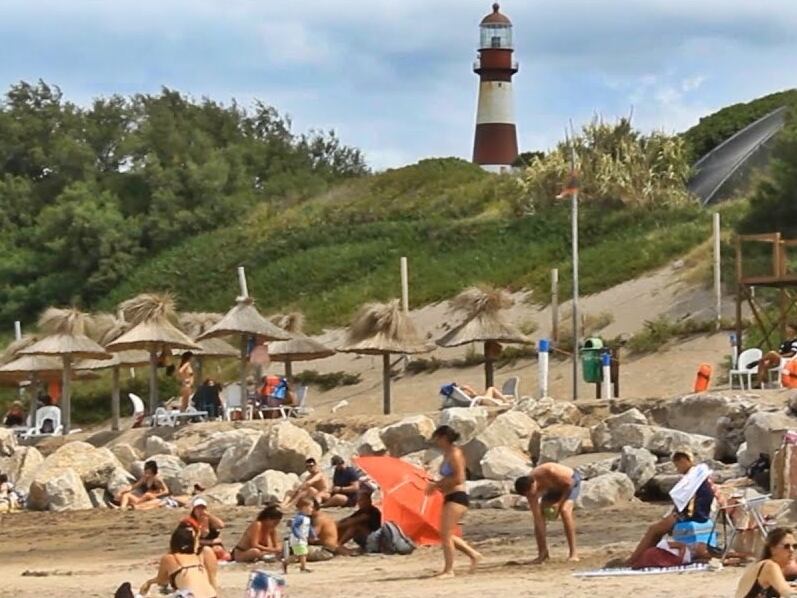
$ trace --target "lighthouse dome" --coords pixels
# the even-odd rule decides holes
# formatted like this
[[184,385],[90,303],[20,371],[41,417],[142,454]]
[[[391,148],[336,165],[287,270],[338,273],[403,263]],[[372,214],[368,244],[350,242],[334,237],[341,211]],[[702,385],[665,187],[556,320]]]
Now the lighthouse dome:
[[481,22],[482,26],[488,25],[511,26],[512,24],[509,18],[500,12],[500,6],[497,2],[492,5],[493,12],[485,17]]
[[500,6],[497,2],[492,5],[493,12],[485,17],[481,22],[480,27],[480,49],[512,49],[512,24],[508,17],[507,17],[500,12]]

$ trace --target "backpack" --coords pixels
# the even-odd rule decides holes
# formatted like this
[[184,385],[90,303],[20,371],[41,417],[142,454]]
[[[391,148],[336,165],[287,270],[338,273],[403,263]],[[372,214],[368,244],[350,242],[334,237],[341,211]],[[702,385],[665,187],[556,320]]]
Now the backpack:
[[412,553],[416,547],[415,543],[407,537],[398,525],[392,522],[388,522],[383,524],[380,530],[379,545],[379,552],[390,555],[396,554],[401,555],[407,555]]

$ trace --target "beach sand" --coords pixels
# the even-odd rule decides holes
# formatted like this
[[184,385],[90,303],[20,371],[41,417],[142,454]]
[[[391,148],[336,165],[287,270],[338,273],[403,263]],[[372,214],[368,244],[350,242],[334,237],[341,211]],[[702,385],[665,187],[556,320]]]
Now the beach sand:
[[[552,561],[540,567],[528,564],[535,554],[529,513],[522,511],[473,510],[467,516],[463,533],[484,554],[484,560],[475,574],[466,576],[467,560],[458,557],[457,570],[463,574],[453,579],[437,580],[429,578],[441,566],[440,548],[421,548],[409,556],[385,556],[339,557],[327,562],[312,564],[311,574],[300,574],[297,567],[287,575],[290,597],[356,597],[385,598],[397,596],[457,597],[514,596],[617,598],[626,596],[707,598],[731,595],[742,570],[731,568],[717,572],[605,578],[583,580],[572,577],[573,571],[597,568],[610,558],[629,552],[647,524],[662,514],[666,506],[636,502],[623,507],[577,514],[582,561],[573,565],[565,560],[566,548],[561,527],[557,522],[550,530]],[[174,510],[141,513],[110,511],[63,513],[22,513],[0,516],[3,541],[0,546],[0,596],[17,598],[62,597],[110,597],[121,582],[130,581],[136,588],[155,572],[157,558],[163,553],[169,534],[183,512]],[[251,566],[229,565],[220,569],[221,598],[241,598]],[[229,506],[216,512],[226,520],[225,541],[231,547],[257,509]],[[262,567],[275,572],[278,566],[271,564]]]

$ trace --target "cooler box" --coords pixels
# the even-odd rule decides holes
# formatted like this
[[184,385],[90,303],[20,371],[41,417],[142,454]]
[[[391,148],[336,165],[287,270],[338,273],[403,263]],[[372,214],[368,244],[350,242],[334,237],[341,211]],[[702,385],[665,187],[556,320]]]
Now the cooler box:
[[673,529],[672,536],[674,541],[689,545],[691,544],[702,543],[709,545],[716,545],[716,533],[714,530],[714,523],[711,519],[703,523],[691,521],[681,522],[676,523]]

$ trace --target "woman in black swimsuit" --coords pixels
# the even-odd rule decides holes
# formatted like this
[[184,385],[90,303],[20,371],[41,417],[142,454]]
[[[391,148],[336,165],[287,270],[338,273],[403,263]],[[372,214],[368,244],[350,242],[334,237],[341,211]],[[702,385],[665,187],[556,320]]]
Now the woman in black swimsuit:
[[737,588],[736,598],[773,598],[797,596],[797,591],[786,581],[783,570],[793,561],[797,541],[792,530],[788,528],[776,528],[770,532],[767,538],[761,560],[747,568],[741,579]]
[[480,554],[461,538],[455,535],[456,529],[468,509],[469,499],[465,486],[465,459],[461,449],[454,444],[461,436],[449,426],[444,425],[437,428],[432,436],[432,441],[443,453],[443,463],[440,468],[441,480],[429,484],[426,491],[428,496],[439,490],[444,496],[444,504],[441,516],[440,534],[444,558],[444,570],[437,575],[443,577],[453,577],[454,549],[459,550],[468,556],[471,561],[470,571],[473,571],[481,558]]
[[140,590],[141,595],[146,595],[153,583],[162,586],[170,585],[173,590],[189,590],[197,598],[216,598],[218,594],[217,579],[218,562],[213,552],[209,547],[199,547],[199,539],[194,528],[189,525],[182,524],[172,533],[169,553],[161,557],[157,575],[145,583]]

